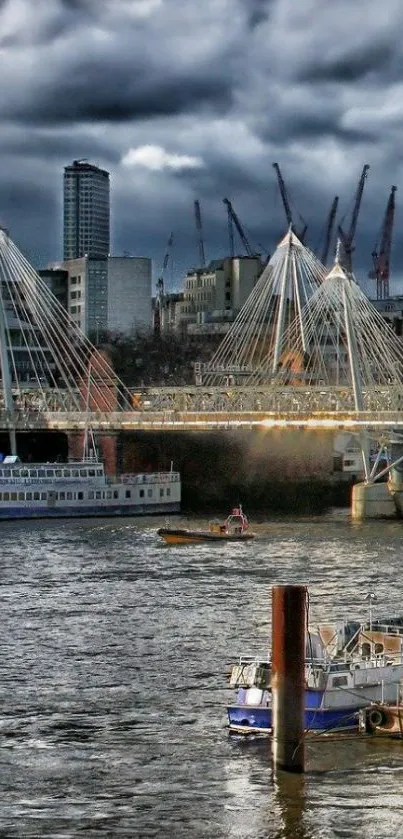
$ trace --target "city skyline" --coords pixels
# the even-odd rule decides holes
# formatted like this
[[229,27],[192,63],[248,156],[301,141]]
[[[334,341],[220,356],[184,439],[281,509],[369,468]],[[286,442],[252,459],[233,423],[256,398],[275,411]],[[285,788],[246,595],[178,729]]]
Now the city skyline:
[[366,280],[392,183],[398,187],[392,270],[392,292],[403,274],[403,249],[401,243],[400,180],[403,170],[400,143],[401,46],[400,38],[403,10],[395,0],[386,0],[381,26],[375,0],[366,0],[365,13],[345,0],[326,5],[314,0],[297,7],[288,0],[223,0],[185,5],[161,0],[73,0],[59,0],[54,5],[13,0],[1,7],[3,74],[0,186],[0,220],[37,268],[62,257],[62,172],[73,159],[85,158],[111,174],[111,253],[153,257],[155,279],[160,271],[170,232],[174,231],[174,283],[199,261],[192,204],[200,200],[207,260],[228,253],[227,218],[222,198],[231,199],[254,248],[272,250],[287,228],[272,163],[279,161],[296,212],[308,222],[307,244],[317,250],[333,196],[340,195],[340,218],[349,214],[362,165],[371,165],[357,230],[357,245],[354,257],[358,280]]

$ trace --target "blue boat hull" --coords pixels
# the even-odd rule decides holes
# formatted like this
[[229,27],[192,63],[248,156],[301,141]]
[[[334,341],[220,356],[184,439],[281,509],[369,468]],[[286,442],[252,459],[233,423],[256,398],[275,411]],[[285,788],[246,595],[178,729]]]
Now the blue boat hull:
[[[353,730],[357,728],[359,723],[357,706],[349,708],[331,709],[309,708],[305,709],[305,728],[310,731],[316,732],[348,730]],[[227,707],[229,729],[237,733],[270,733],[272,725],[272,711],[270,707],[257,706],[233,705]]]
[[60,505],[52,507],[48,506],[29,507],[24,505],[0,509],[0,520],[56,518],[81,518],[127,516],[144,516],[158,514],[176,513],[180,511],[180,503],[162,504],[157,504],[144,505],[107,505],[91,506],[87,505],[75,506]]

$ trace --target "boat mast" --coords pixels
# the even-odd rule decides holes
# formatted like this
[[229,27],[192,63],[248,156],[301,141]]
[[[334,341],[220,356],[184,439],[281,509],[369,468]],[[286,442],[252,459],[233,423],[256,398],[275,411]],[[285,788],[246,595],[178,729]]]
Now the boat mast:
[[[7,342],[7,336],[6,315],[3,296],[3,279],[0,275],[0,358],[2,378],[2,387],[5,409],[9,423],[9,430],[10,450],[12,455],[17,455],[16,436],[15,426],[16,428],[14,404],[12,390],[12,384]],[[0,234],[8,239],[7,233],[3,228],[0,232]]]

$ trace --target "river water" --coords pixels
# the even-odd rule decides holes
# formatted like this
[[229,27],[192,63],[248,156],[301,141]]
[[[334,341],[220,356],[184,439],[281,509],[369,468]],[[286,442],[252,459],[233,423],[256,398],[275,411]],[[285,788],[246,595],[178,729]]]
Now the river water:
[[263,653],[270,629],[271,587],[274,583],[308,583],[311,620],[367,616],[366,592],[377,592],[374,614],[403,613],[402,554],[402,522],[350,524],[345,512],[318,519],[259,522],[255,543],[169,547],[159,542],[155,529],[164,522],[154,519],[22,523],[1,523],[0,574],[1,596],[0,837],[124,837],[186,839],[396,839],[403,830],[403,742],[365,739],[330,743],[322,739],[309,744],[306,775],[272,777],[267,741],[243,742],[229,738],[226,729],[227,675],[231,661],[241,653]]

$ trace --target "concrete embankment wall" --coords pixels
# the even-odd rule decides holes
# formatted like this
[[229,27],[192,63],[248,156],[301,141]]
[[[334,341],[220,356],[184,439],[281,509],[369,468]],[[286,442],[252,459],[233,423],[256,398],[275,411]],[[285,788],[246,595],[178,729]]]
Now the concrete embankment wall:
[[183,509],[189,511],[201,510],[223,512],[231,505],[240,502],[250,511],[289,513],[320,512],[331,506],[344,506],[349,504],[350,491],[348,483],[335,480],[333,472],[333,452],[334,436],[331,432],[299,430],[240,430],[236,431],[187,432],[143,432],[127,433],[120,438],[119,450],[120,468],[124,471],[140,471],[152,469],[169,469],[172,460],[174,469],[181,471],[183,491]]

